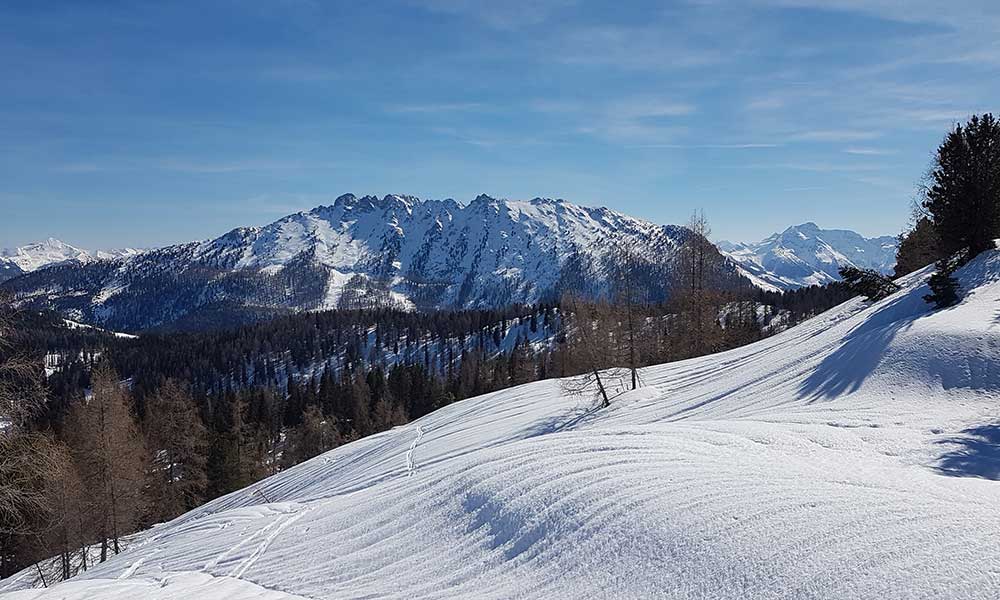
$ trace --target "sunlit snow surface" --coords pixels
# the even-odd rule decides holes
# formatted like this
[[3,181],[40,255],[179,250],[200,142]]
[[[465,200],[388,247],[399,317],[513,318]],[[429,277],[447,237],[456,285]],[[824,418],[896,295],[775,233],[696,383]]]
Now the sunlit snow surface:
[[539,382],[455,403],[409,425],[344,446],[147,532],[126,552],[65,585],[11,594],[10,598],[476,598],[872,598],[1000,598],[1000,449],[1000,254],[990,252],[963,269],[960,280],[969,292],[959,307],[933,313],[923,301],[925,271],[909,278],[902,292],[872,307],[857,299],[770,339],[727,353],[644,369],[644,388],[617,397],[610,409],[593,410],[588,399],[563,396],[556,381]]

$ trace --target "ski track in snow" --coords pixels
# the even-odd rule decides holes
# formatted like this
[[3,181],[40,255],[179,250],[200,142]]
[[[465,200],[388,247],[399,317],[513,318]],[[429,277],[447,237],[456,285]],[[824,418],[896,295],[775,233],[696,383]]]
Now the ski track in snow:
[[230,573],[229,577],[241,578],[264,554],[275,539],[285,530],[301,518],[308,512],[307,508],[287,516],[272,523],[271,531],[257,547],[252,554]]
[[[289,597],[391,599],[666,598],[680,600],[871,600],[995,600],[1000,597],[1000,463],[997,400],[1000,395],[1000,251],[979,257],[958,273],[966,298],[955,308],[932,312],[922,300],[929,269],[902,280],[903,291],[877,304],[854,300],[776,336],[726,353],[642,369],[644,388],[621,394],[608,409],[592,409],[588,399],[564,396],[557,381],[537,382],[454,403],[408,425],[353,442],[255,484],[254,489],[229,494],[138,537],[125,553],[56,588],[13,592],[10,600],[122,600],[134,598],[285,599]],[[34,579],[28,571],[11,579],[15,587]],[[412,477],[417,446],[420,450],[420,478]]]
[[414,451],[421,439],[424,433],[420,425],[415,426],[416,436],[410,445],[406,453],[406,461],[407,477],[411,477],[415,470],[413,455]]
[[137,570],[142,566],[146,559],[147,558],[143,557],[133,562],[117,579],[127,579],[134,575]]

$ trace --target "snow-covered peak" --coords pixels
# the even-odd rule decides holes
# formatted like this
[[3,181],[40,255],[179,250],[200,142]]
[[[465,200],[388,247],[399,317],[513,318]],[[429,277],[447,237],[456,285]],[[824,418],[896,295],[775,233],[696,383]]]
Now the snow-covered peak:
[[0,250],[0,263],[5,263],[16,266],[23,273],[31,272],[44,267],[73,261],[84,263],[97,260],[125,258],[139,254],[142,250],[130,248],[91,251],[79,248],[55,238],[50,237],[43,241],[31,243],[12,249],[6,249]]
[[894,266],[898,240],[892,236],[866,238],[853,231],[836,229],[823,229],[812,222],[792,226],[757,243],[719,242],[719,248],[737,263],[747,276],[766,289],[790,289],[840,280],[838,269],[844,266],[870,268],[885,273],[891,272]]
[[126,247],[125,248],[106,250],[98,250],[93,253],[94,258],[101,260],[108,260],[123,259],[138,255],[145,251],[144,249]]
[[[453,200],[423,200],[413,196],[393,194],[383,196],[343,194],[331,204],[296,213],[259,228],[239,228],[200,245],[195,257],[221,267],[260,270],[275,274],[293,262],[305,261],[331,270],[332,280],[322,307],[336,307],[348,282],[378,281],[411,303],[417,285],[420,294],[435,293],[435,306],[494,305],[509,301],[534,302],[555,291],[567,257],[582,252],[598,262],[610,252],[609,240],[627,237],[650,257],[661,257],[673,250],[684,235],[682,228],[656,225],[608,209],[581,207],[560,199],[507,200],[481,194],[465,206]],[[499,292],[497,300],[486,299]]]
[[15,264],[24,272],[29,272],[47,266],[74,260],[85,261],[92,259],[89,252],[66,243],[60,240],[50,237],[43,241],[32,243],[9,250],[5,249],[0,254],[4,258]]

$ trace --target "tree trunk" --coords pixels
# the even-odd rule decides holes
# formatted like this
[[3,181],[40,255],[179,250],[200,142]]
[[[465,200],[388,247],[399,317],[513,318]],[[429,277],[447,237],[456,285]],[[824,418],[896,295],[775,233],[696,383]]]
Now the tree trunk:
[[47,582],[38,562],[35,562],[36,569],[42,582],[44,587],[47,588],[48,586]]
[[598,370],[594,368],[593,374],[600,393],[602,398],[602,407],[606,407],[610,406],[610,402],[606,391],[602,381]]

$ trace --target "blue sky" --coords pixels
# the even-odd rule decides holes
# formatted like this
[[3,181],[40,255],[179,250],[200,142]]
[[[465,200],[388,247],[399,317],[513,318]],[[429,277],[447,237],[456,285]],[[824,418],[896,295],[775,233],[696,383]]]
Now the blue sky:
[[662,223],[684,222],[693,209],[704,208],[718,239],[755,240],[805,220],[873,235],[899,232],[934,148],[952,123],[974,112],[995,111],[1000,83],[1000,2],[923,0],[694,0],[679,2],[590,2],[586,0],[410,0],[365,2],[245,1],[6,3],[0,8],[0,247],[54,236],[84,247],[150,246],[215,236],[237,225],[264,224],[288,213],[326,203],[342,193],[400,193],[468,201],[480,193],[509,198],[558,197],[588,205],[604,205]]

